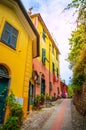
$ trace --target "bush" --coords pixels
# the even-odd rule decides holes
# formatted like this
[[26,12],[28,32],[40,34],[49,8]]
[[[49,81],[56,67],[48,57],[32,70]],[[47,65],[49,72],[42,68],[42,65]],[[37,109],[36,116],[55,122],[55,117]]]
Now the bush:
[[68,94],[68,98],[71,98],[73,95],[73,87],[72,86],[68,86],[67,89]]
[[51,96],[48,94],[45,95],[46,101],[47,101],[51,100]]
[[40,106],[41,96],[39,95],[37,95],[34,100],[34,106],[38,108]]
[[41,94],[42,95],[37,95],[34,100],[34,104],[33,108],[36,109],[41,109],[41,105],[43,105],[45,100],[45,95]]
[[22,108],[20,104],[15,103],[11,108],[11,111],[10,116],[14,116],[18,117],[18,122],[20,126],[22,123],[23,117],[23,113]]
[[4,130],[19,130],[21,126],[23,119],[23,115],[22,106],[16,102],[16,101],[15,97],[13,93],[12,93],[7,97],[6,102],[7,100],[7,105],[9,106],[10,110],[9,116],[6,121],[4,127],[3,125]]
[[41,105],[43,105],[45,101],[45,95],[41,94],[40,97],[40,101]]
[[18,123],[18,117],[15,116],[11,117],[13,116],[9,116],[8,119],[7,119],[5,124],[3,128],[5,129],[3,130],[19,130],[20,128],[19,124]]

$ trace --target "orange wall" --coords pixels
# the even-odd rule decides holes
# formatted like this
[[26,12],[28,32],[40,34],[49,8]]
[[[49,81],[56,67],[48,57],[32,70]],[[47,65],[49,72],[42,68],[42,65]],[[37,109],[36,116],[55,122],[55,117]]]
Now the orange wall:
[[[45,78],[45,87],[46,85],[45,89],[45,93],[48,93],[49,95],[49,70],[46,68],[45,67],[37,58],[33,60],[33,70],[36,70],[40,76],[40,80],[41,79],[41,75],[44,74]],[[53,76],[51,72],[50,74],[50,81],[52,81],[53,85],[52,83],[53,87],[52,85],[52,90],[50,94],[50,95],[54,96],[54,93],[56,93],[56,96],[60,96],[58,94],[58,88],[57,90],[58,86],[60,90],[60,82],[58,79],[57,81],[53,83]],[[36,85],[36,95],[41,93],[41,85]],[[40,72],[41,72],[41,73],[40,74]]]

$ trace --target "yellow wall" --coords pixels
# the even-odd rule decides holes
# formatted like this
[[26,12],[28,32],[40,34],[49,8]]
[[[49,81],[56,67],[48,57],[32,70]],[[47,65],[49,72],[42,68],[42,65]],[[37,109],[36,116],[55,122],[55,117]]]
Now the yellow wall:
[[[46,57],[49,61],[49,47],[50,49],[50,70],[52,74],[52,62],[54,62],[55,66],[55,70],[57,67],[60,74],[59,65],[59,53],[58,56],[58,60],[56,60],[56,50],[54,47],[54,55],[52,52],[52,46],[53,44],[48,36],[47,32],[46,31],[45,29],[46,34],[47,38],[46,37],[46,42],[43,40],[42,35],[42,29],[44,28],[41,22],[40,23],[40,19],[38,22],[38,26],[37,29],[40,35],[40,57],[38,58],[41,62],[42,56],[42,48],[45,48],[46,50]],[[49,62],[46,61],[46,65],[44,65],[48,68],[46,69],[49,69]],[[35,17],[32,18],[33,24],[35,20]]]
[[24,110],[28,109],[27,108],[28,91],[29,79],[31,78],[32,70],[32,42],[26,31],[21,23],[15,13],[12,9],[5,6],[1,4],[0,5],[0,39],[1,37],[1,36],[5,21],[7,21],[9,23],[18,30],[19,33],[18,36],[16,50],[13,49],[6,45],[0,41],[0,64],[2,64],[6,66],[8,68],[11,80],[10,81],[10,88],[13,92],[15,96],[20,97],[26,99],[25,101],[24,99]]

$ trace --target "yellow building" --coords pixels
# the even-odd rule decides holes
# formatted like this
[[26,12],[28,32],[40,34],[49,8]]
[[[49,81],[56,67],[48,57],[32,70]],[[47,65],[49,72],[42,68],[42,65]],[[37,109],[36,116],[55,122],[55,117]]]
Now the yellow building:
[[42,18],[40,14],[39,13],[37,14],[30,15],[33,22],[35,26],[39,33],[40,37],[40,56],[37,58],[33,59],[33,74],[34,72],[36,76],[37,74],[37,79],[35,78],[36,79],[35,86],[35,95],[40,94],[47,94],[47,93],[53,96],[51,97],[55,99],[55,98],[58,98],[56,97],[60,96],[60,90],[61,92],[60,85],[60,72],[59,55],[60,53],[58,47],[57,48],[56,44],[51,35]]
[[28,93],[29,89],[29,85],[32,75],[32,59],[35,57],[39,56],[39,35],[36,29],[26,11],[20,0],[1,0],[0,3],[0,123],[1,125],[4,121],[4,118],[6,114],[6,112],[4,108],[4,99],[6,98],[7,94],[6,92],[4,96],[3,97],[2,92],[5,88],[9,88],[13,93],[16,97],[17,101],[22,105],[25,115],[26,116],[28,109],[28,103],[29,97]]

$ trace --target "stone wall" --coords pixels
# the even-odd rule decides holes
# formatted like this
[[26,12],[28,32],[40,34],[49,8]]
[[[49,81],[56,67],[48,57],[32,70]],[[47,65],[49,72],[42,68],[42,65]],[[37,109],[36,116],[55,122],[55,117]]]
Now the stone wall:
[[78,93],[79,94],[76,93],[74,94],[73,99],[73,103],[75,104],[76,108],[82,115],[86,116],[86,81],[85,83],[82,87],[82,90],[80,94]]

